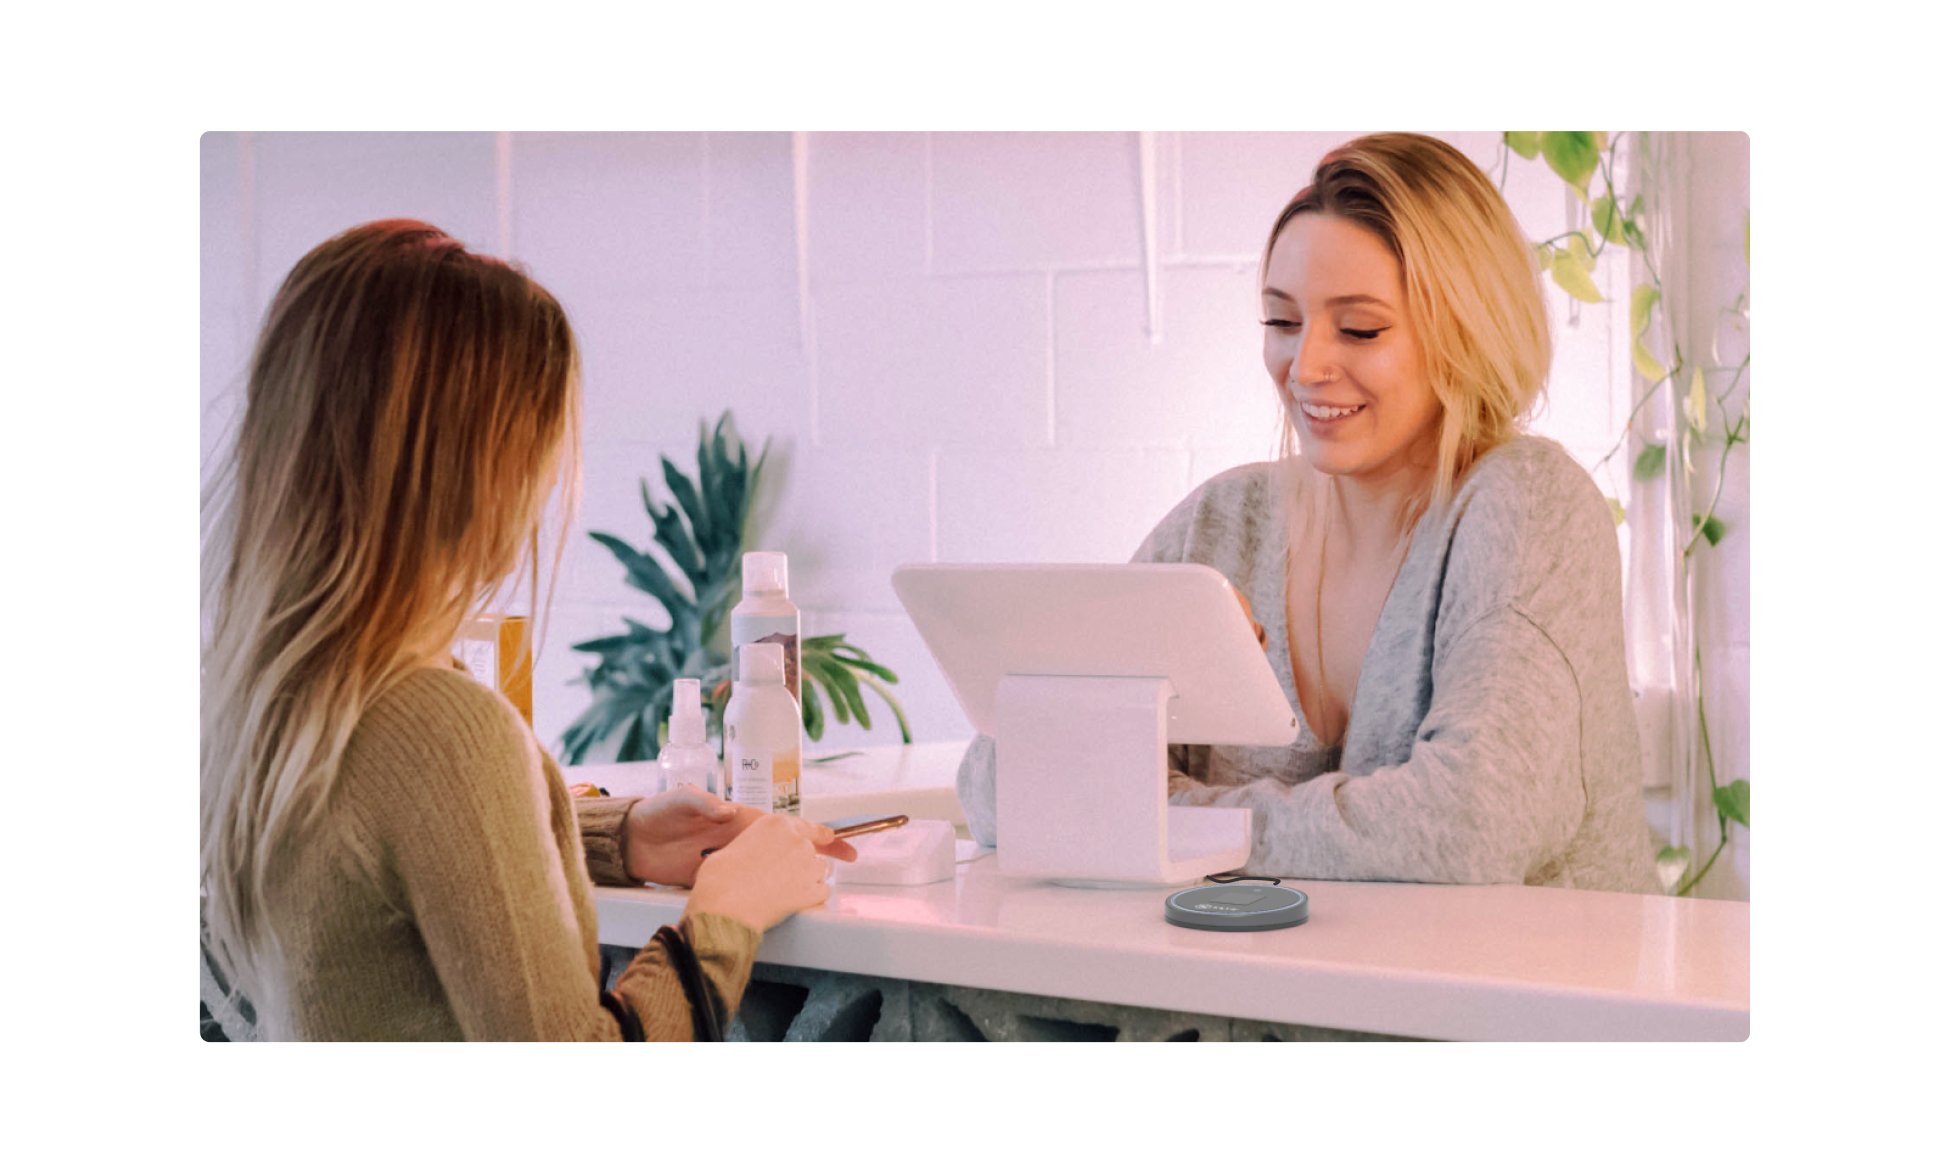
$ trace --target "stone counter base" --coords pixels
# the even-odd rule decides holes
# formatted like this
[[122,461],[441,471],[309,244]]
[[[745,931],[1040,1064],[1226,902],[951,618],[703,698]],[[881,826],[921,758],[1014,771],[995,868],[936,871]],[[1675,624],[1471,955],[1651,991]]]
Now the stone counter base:
[[[889,1042],[985,1041],[1212,1042],[1267,1041],[1319,1042],[1399,1040],[1403,1037],[1187,1013],[757,963],[727,1041],[816,1041]],[[606,985],[612,983],[636,952],[608,945],[602,949]]]

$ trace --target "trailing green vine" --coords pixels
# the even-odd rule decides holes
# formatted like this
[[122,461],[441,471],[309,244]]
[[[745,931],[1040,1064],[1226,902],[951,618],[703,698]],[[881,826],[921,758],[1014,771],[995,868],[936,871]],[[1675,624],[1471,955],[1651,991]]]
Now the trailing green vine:
[[[1711,549],[1725,536],[1727,525],[1715,513],[1726,485],[1728,460],[1736,445],[1751,443],[1751,421],[1745,396],[1734,411],[1728,403],[1749,377],[1750,352],[1731,365],[1720,361],[1717,327],[1712,337],[1710,363],[1689,363],[1663,313],[1664,291],[1645,231],[1647,212],[1642,190],[1625,199],[1616,181],[1616,155],[1623,136],[1594,132],[1504,132],[1499,152],[1498,186],[1506,181],[1513,153],[1529,161],[1540,158],[1568,185],[1585,211],[1580,224],[1535,245],[1539,267],[1571,297],[1587,304],[1607,301],[1590,275],[1606,248],[1628,248],[1641,262],[1648,280],[1633,287],[1630,306],[1633,367],[1646,387],[1637,395],[1618,439],[1590,471],[1603,476],[1613,456],[1637,435],[1641,442],[1632,463],[1632,480],[1651,483],[1662,476],[1672,455],[1665,444],[1647,441],[1637,426],[1642,410],[1660,390],[1686,376],[1682,430],[1677,432],[1678,456],[1691,470],[1695,450],[1711,444],[1720,450],[1711,496],[1704,512],[1692,513],[1692,529],[1681,554],[1687,597],[1692,598],[1695,553],[1702,538]],[[1694,870],[1689,849],[1670,845],[1658,853],[1658,871],[1667,891],[1681,896],[1691,892],[1708,873],[1729,841],[1731,824],[1749,827],[1750,785],[1745,778],[1720,785],[1706,715],[1702,660],[1696,625],[1691,636],[1697,736],[1707,772],[1721,837],[1709,858]],[[1743,337],[1749,320],[1748,291],[1744,289],[1722,312]],[[1662,358],[1647,341],[1664,335],[1671,352]],[[1626,518],[1622,503],[1615,495],[1607,499],[1619,524]],[[1743,256],[1750,266],[1750,221],[1743,238]],[[1709,406],[1717,409],[1719,429],[1710,429]],[[1590,191],[1593,178],[1602,179],[1602,190],[1594,197]]]

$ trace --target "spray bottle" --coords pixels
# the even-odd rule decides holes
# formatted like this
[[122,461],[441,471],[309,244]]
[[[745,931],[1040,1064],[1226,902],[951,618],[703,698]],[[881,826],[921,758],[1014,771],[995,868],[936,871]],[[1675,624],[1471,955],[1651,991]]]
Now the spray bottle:
[[726,764],[734,802],[768,811],[798,816],[801,743],[800,711],[786,686],[783,650],[776,642],[752,642],[739,648],[738,676],[724,714]]
[[698,679],[680,678],[674,682],[673,702],[669,723],[669,741],[662,747],[657,760],[660,768],[659,793],[686,784],[716,797],[727,799],[718,758],[705,741],[705,722]]
[[802,701],[802,672],[800,662],[800,611],[787,596],[787,557],[783,552],[755,551],[744,553],[742,561],[742,600],[730,613],[730,630],[734,663],[745,645],[757,642],[775,643],[782,648],[784,660],[784,682],[795,703]]

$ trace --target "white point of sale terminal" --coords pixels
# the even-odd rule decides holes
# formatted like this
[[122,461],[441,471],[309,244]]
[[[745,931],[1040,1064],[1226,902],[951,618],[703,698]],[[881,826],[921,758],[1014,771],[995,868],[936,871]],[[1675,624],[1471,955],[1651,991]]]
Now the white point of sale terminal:
[[1250,853],[1252,813],[1241,809],[1168,806],[1167,744],[1286,745],[1298,735],[1298,720],[1223,575],[1200,564],[913,564],[896,569],[892,584],[973,725],[996,740],[997,861],[1002,873],[1070,884],[1121,887],[1180,885],[1245,864]]

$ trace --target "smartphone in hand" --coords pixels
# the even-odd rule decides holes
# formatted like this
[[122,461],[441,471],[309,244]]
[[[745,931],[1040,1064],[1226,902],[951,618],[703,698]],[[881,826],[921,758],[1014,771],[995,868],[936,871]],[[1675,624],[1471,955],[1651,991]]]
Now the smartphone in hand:
[[[835,838],[842,839],[900,827],[908,823],[909,819],[905,814],[896,816],[884,817],[833,829]],[[708,848],[701,851],[701,856],[707,857],[718,849]]]

